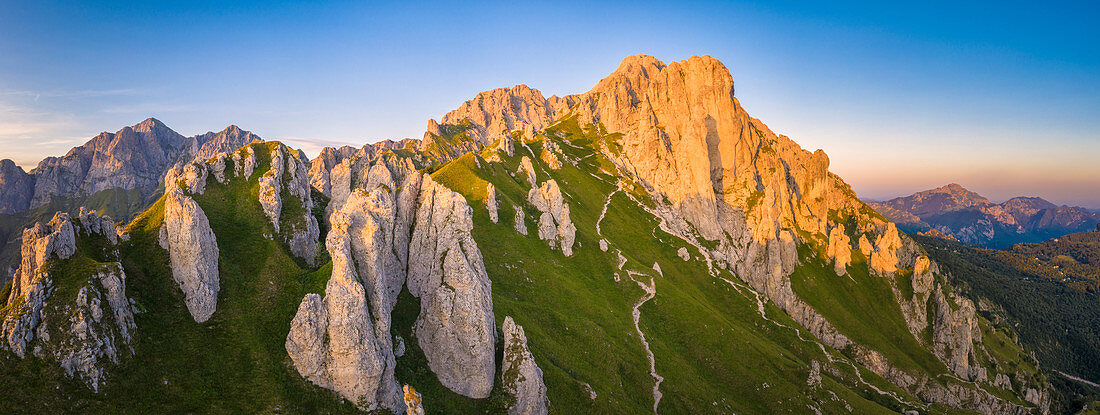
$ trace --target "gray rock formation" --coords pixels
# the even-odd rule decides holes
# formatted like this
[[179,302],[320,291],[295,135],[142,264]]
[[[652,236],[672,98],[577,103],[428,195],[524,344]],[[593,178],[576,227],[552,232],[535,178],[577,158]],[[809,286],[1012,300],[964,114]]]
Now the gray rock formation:
[[519,169],[516,173],[523,176],[527,180],[529,185],[533,187],[537,185],[537,179],[535,171],[532,163],[529,157],[523,156],[521,159]]
[[540,187],[530,189],[528,196],[528,200],[541,214],[538,226],[538,235],[540,239],[548,241],[551,247],[560,247],[564,255],[568,256],[572,255],[572,248],[574,243],[576,229],[571,220],[569,204],[564,201],[559,187],[555,181],[551,179],[543,183]]
[[352,254],[352,237],[348,234],[353,220],[341,212],[332,215],[331,222],[333,226],[326,240],[333,262],[333,271],[326,287],[324,301],[317,294],[306,294],[292,323],[285,347],[301,376],[320,386],[333,390],[365,410],[384,408],[399,412],[403,403],[396,394],[387,394],[391,388],[381,384],[386,362],[370,315],[367,294],[359,280]]
[[498,223],[498,204],[496,194],[495,187],[492,183],[488,183],[486,187],[486,198],[485,200],[486,208],[488,212],[490,220],[494,223]]
[[515,324],[511,316],[506,316],[502,326],[504,350],[501,371],[501,377],[504,390],[516,400],[508,409],[508,414],[513,415],[543,415],[549,412],[549,403],[546,393],[546,387],[543,381],[542,374],[527,346],[527,340],[523,328]]
[[76,238],[74,228],[67,214],[59,212],[46,224],[36,223],[31,227],[23,231],[21,250],[21,261],[12,284],[12,290],[8,299],[9,306],[15,303],[17,299],[30,292],[31,288],[38,285],[37,281],[42,275],[43,267],[49,259],[55,256],[60,259],[67,259],[76,252]]
[[81,229],[84,233],[102,235],[112,245],[116,245],[120,238],[121,228],[108,216],[100,216],[97,212],[81,207],[78,214],[78,220]]
[[[391,331],[391,316],[397,297],[404,283],[410,230],[421,176],[411,166],[393,160],[371,164],[370,160],[356,156],[345,160],[335,169],[337,178],[328,185],[334,197],[329,205],[333,211],[329,218],[332,228],[326,241],[333,260],[334,270],[322,305],[320,296],[309,295],[303,300],[287,341],[287,349],[300,373],[318,385],[334,390],[364,409],[381,408],[399,412],[404,408],[400,387],[394,376],[396,349]],[[338,313],[346,327],[334,335],[332,324]],[[358,187],[351,190],[351,176],[357,177]]]
[[527,235],[526,217],[523,210],[521,206],[513,206],[515,212],[514,221],[514,228],[516,232],[522,235]]
[[491,287],[479,248],[470,233],[473,227],[472,210],[461,195],[433,181],[428,175],[422,181],[415,225],[409,247],[408,287],[412,295],[420,299],[421,311],[414,328],[418,343],[426,356],[429,366],[443,385],[460,394],[475,398],[487,398],[493,383],[495,327],[492,309]]
[[841,224],[836,224],[829,232],[828,247],[827,245],[826,255],[833,260],[834,266],[834,270],[837,274],[842,276],[847,274],[847,268],[851,263],[851,241],[849,236],[845,232],[845,227]]
[[186,306],[196,322],[206,322],[217,308],[217,294],[220,289],[218,264],[219,252],[215,236],[204,212],[197,203],[177,187],[166,191],[164,202],[164,223],[160,232],[160,244],[169,254],[173,278],[184,293]]
[[[98,272],[91,276],[77,292],[75,299],[61,298],[50,298],[51,302],[60,301],[60,303],[46,308],[47,312],[67,317],[58,319],[44,319],[42,324],[37,327],[37,336],[42,342],[34,348],[36,355],[49,357],[58,362],[69,377],[77,376],[96,392],[104,384],[108,365],[118,365],[121,357],[133,354],[132,333],[136,328],[131,307],[125,291],[125,275],[120,263],[102,264]],[[62,327],[48,326],[47,321],[63,321]]]
[[[64,284],[81,284],[70,292],[76,293],[74,298],[58,298],[55,294],[55,282],[46,261],[64,261],[76,252],[76,229],[67,214],[59,213],[46,225],[38,223],[24,232],[21,268],[7,308],[3,312],[0,333],[3,340],[0,347],[10,350],[22,359],[33,344],[33,353],[40,358],[48,358],[58,363],[69,377],[78,377],[95,391],[104,383],[108,366],[118,364],[121,357],[132,354],[132,333],[136,328],[125,288],[125,275],[120,264],[116,262],[100,264],[90,275],[64,275]],[[86,237],[103,237],[111,246],[118,242],[114,221],[82,209],[80,233]]]
[[[276,233],[282,235],[290,250],[294,255],[304,260],[308,264],[313,265],[317,252],[317,244],[319,236],[319,227],[316,218],[312,215],[313,204],[309,173],[309,162],[300,151],[290,149],[281,144],[270,148],[270,167],[259,179],[259,201],[265,213],[271,222]],[[290,197],[295,198],[298,209],[289,213],[290,217],[284,217],[284,205],[283,194],[284,190]],[[281,228],[285,221],[286,229]]]

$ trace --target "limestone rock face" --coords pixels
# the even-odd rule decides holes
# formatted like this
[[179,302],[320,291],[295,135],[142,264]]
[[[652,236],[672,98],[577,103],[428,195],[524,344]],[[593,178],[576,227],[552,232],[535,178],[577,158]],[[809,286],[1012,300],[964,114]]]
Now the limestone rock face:
[[549,138],[548,138],[543,141],[543,148],[541,154],[541,159],[552,169],[556,170],[561,168],[562,164],[557,153],[561,152],[559,147]]
[[5,159],[0,161],[0,214],[13,214],[25,211],[29,208],[30,201],[34,192],[35,179],[33,175],[28,174],[11,160]]
[[[317,251],[317,246],[319,235],[319,225],[312,213],[313,205],[309,173],[309,162],[300,151],[292,150],[281,144],[271,149],[271,167],[259,179],[260,188],[259,199],[265,213],[271,221],[276,232],[282,235],[294,255],[305,260],[307,264],[313,265]],[[284,203],[282,196],[283,191],[296,198],[297,212],[292,212],[293,217],[283,217]],[[287,229],[280,229],[280,222],[288,224]]]
[[61,259],[66,259],[76,252],[76,238],[73,225],[67,214],[59,211],[47,224],[37,223],[23,231],[20,266],[12,282],[12,290],[8,299],[8,305],[12,304],[21,296],[29,292],[33,286],[38,285],[36,281],[41,275],[42,269],[48,259],[55,256]]
[[220,288],[218,262],[219,252],[215,236],[204,212],[196,202],[176,187],[167,191],[165,197],[164,225],[161,230],[161,246],[167,250],[170,258],[173,277],[185,295],[185,301],[189,311],[196,322],[204,322],[210,318],[217,306],[217,295]]
[[507,409],[510,415],[528,415],[547,414],[549,410],[549,403],[546,393],[546,387],[543,381],[541,369],[537,365],[527,346],[527,340],[523,328],[515,324],[511,316],[506,316],[502,326],[504,349],[501,378],[505,392],[516,398],[514,404]]
[[514,228],[516,232],[522,235],[527,235],[526,218],[523,209],[519,206],[513,206],[515,212],[514,221]]
[[941,357],[952,371],[965,379],[972,379],[970,361],[974,341],[980,341],[981,332],[976,319],[973,303],[969,300],[956,295],[946,296],[941,289],[937,289],[933,297],[935,309],[935,320],[933,324],[933,350],[937,356]]
[[548,180],[539,187],[530,189],[528,196],[528,202],[535,206],[538,211],[542,212],[538,225],[538,234],[540,239],[548,241],[552,247],[559,247],[566,256],[572,255],[572,247],[574,243],[576,229],[570,218],[569,205],[564,201],[559,187],[555,180]]
[[523,156],[520,163],[519,170],[517,173],[523,175],[531,186],[535,186],[537,182],[536,174],[532,163],[530,158],[526,156]]
[[870,264],[871,268],[882,273],[893,272],[897,270],[898,258],[897,251],[903,245],[896,227],[893,223],[889,223],[882,234],[877,239],[873,250],[870,256]]
[[[382,408],[401,413],[405,407],[400,387],[394,376],[397,350],[404,346],[395,344],[391,331],[391,315],[398,295],[405,282],[410,234],[422,176],[409,164],[393,158],[376,157],[361,151],[337,164],[330,172],[329,190],[331,195],[329,222],[332,227],[326,242],[333,259],[334,270],[324,300],[308,296],[303,300],[287,341],[287,350],[301,374],[318,385],[334,390],[365,409]],[[333,331],[334,318],[345,322],[346,327],[336,338]]]
[[461,195],[433,181],[428,175],[422,181],[417,213],[409,250],[408,288],[412,294],[420,299],[421,311],[414,328],[418,343],[426,356],[430,367],[443,385],[460,394],[475,398],[487,397],[493,384],[495,327],[492,309],[491,286],[479,248],[470,233],[473,227],[472,210]]
[[333,390],[365,410],[384,408],[399,412],[403,404],[387,385],[382,385],[387,363],[370,314],[367,293],[359,280],[353,256],[352,239],[349,233],[353,220],[340,211],[332,215],[331,222],[333,226],[326,240],[333,262],[333,272],[326,287],[324,300],[315,294],[306,294],[292,323],[285,347],[301,376],[320,386]]
[[199,162],[193,162],[182,165],[177,165],[172,168],[166,173],[164,181],[165,190],[178,187],[191,194],[204,194],[208,173],[205,165]]
[[494,223],[498,223],[498,204],[496,196],[495,186],[492,183],[488,183],[486,193],[486,208],[488,212],[490,220]]
[[318,156],[311,161],[309,172],[310,182],[312,187],[327,196],[331,196],[331,170],[337,165],[344,161],[353,157],[357,151],[355,148],[348,146],[343,146],[339,148],[325,147]]
[[[56,297],[54,281],[46,264],[48,260],[65,260],[75,253],[77,231],[67,214],[57,213],[47,225],[38,223],[24,232],[21,268],[6,310],[2,314],[0,348],[9,349],[22,359],[31,348],[36,356],[56,361],[69,377],[78,377],[95,392],[104,383],[108,366],[118,364],[121,357],[132,354],[132,333],[135,328],[132,310],[125,291],[125,275],[120,264],[116,262],[101,264],[89,275],[65,275],[65,284],[81,284],[72,298]],[[90,237],[104,237],[111,246],[117,243],[117,233],[112,220],[81,209],[81,233]]]
[[133,355],[132,333],[136,328],[131,307],[125,291],[125,275],[120,263],[106,264],[78,290],[75,299],[61,298],[50,298],[51,302],[58,301],[62,303],[46,308],[46,312],[66,316],[61,327],[52,327],[45,323],[47,319],[36,329],[41,344],[35,347],[35,354],[56,360],[70,377],[77,376],[95,391],[105,382],[108,364],[117,365],[121,357]]
[[851,262],[851,244],[850,239],[845,232],[844,226],[838,224],[831,229],[829,233],[829,240],[827,250],[827,256],[833,259],[835,272],[839,275],[847,275],[847,267]]
[[[529,137],[549,126],[554,117],[555,111],[552,104],[539,91],[523,85],[517,85],[511,88],[500,88],[480,93],[473,99],[465,102],[456,109],[444,115],[438,126],[430,122],[420,147],[421,151],[428,151],[434,146],[446,146],[445,153],[453,158],[468,151],[478,150],[491,144],[498,139],[506,136],[514,130],[519,130]],[[437,138],[445,134],[448,128],[465,127],[469,139],[456,144],[437,142]],[[449,148],[457,145],[461,148]]]
[[89,210],[82,206],[79,210],[78,218],[81,230],[85,233],[102,235],[112,245],[116,245],[119,240],[120,229],[109,216],[100,216],[97,212]]
[[234,175],[238,177],[242,177],[247,180],[253,175],[257,162],[255,152],[251,147],[244,147],[232,154],[232,158],[234,166]]

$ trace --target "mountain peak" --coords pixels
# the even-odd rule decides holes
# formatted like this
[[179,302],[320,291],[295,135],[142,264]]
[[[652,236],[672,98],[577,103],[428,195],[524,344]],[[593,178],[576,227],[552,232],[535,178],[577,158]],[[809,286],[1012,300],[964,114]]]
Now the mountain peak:
[[242,130],[236,125],[235,124],[231,124],[222,131],[223,134],[236,136],[241,134]]
[[165,131],[173,131],[163,123],[155,118],[151,117],[131,127],[125,127],[124,130],[127,128],[139,133],[150,133],[158,130]]

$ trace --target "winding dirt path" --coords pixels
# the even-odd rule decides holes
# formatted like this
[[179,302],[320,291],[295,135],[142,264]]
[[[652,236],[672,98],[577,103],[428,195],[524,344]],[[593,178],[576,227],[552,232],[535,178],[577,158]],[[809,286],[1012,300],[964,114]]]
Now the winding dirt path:
[[648,301],[654,298],[656,294],[656,288],[654,278],[650,276],[650,281],[648,285],[636,279],[635,276],[645,276],[647,275],[633,271],[628,271],[630,278],[647,293],[637,301],[633,308],[632,314],[635,328],[638,335],[646,351],[650,367],[650,375],[654,378],[655,382],[653,389],[653,395],[654,399],[653,410],[655,415],[663,394],[660,390],[660,386],[664,379],[662,376],[657,373],[655,365],[655,356],[644,334],[640,328],[640,320],[641,314],[640,307]]

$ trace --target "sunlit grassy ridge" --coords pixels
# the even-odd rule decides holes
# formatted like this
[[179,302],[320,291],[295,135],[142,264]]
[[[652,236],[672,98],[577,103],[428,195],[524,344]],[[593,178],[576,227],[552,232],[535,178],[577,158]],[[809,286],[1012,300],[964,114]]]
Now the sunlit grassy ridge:
[[[525,327],[532,352],[543,370],[553,409],[562,413],[592,412],[640,413],[653,411],[653,382],[643,346],[634,329],[630,310],[644,293],[626,271],[633,271],[645,283],[653,276],[657,291],[656,297],[641,307],[641,327],[655,355],[657,372],[663,377],[661,413],[737,412],[744,413],[805,412],[810,404],[829,412],[848,412],[843,401],[859,413],[888,412],[906,407],[859,384],[851,365],[837,364],[834,373],[822,373],[822,388],[807,384],[812,360],[828,366],[828,359],[817,344],[799,339],[795,323],[770,303],[764,307],[769,318],[787,327],[762,319],[754,298],[742,283],[741,291],[711,274],[702,260],[684,261],[677,256],[678,248],[697,249],[659,229],[657,219],[616,187],[615,166],[595,149],[618,138],[599,134],[596,126],[581,128],[569,117],[526,145],[517,144],[514,157],[502,156],[502,163],[486,162],[491,150],[465,155],[432,174],[435,179],[464,195],[474,210],[474,236],[485,255],[486,267],[493,282],[494,310],[498,323],[508,314]],[[525,200],[530,186],[522,175],[515,175],[521,157],[526,155],[535,163],[539,183],[552,178],[559,183],[578,231],[573,256],[567,258],[536,237],[537,210]],[[552,170],[539,159],[544,139],[555,140],[568,160],[560,170]],[[491,223],[484,203],[487,182],[497,188],[500,223]],[[513,228],[513,205],[524,208],[529,235],[519,235]],[[879,388],[907,395],[864,370],[860,374]],[[608,209],[597,236],[596,222],[610,194]],[[617,268],[619,251],[628,260],[622,271]],[[599,250],[599,239],[610,241],[608,253]],[[722,277],[733,281],[735,276],[723,270]],[[593,400],[585,384],[596,393]],[[651,268],[656,262],[663,273]],[[827,390],[844,399],[834,399]]]

